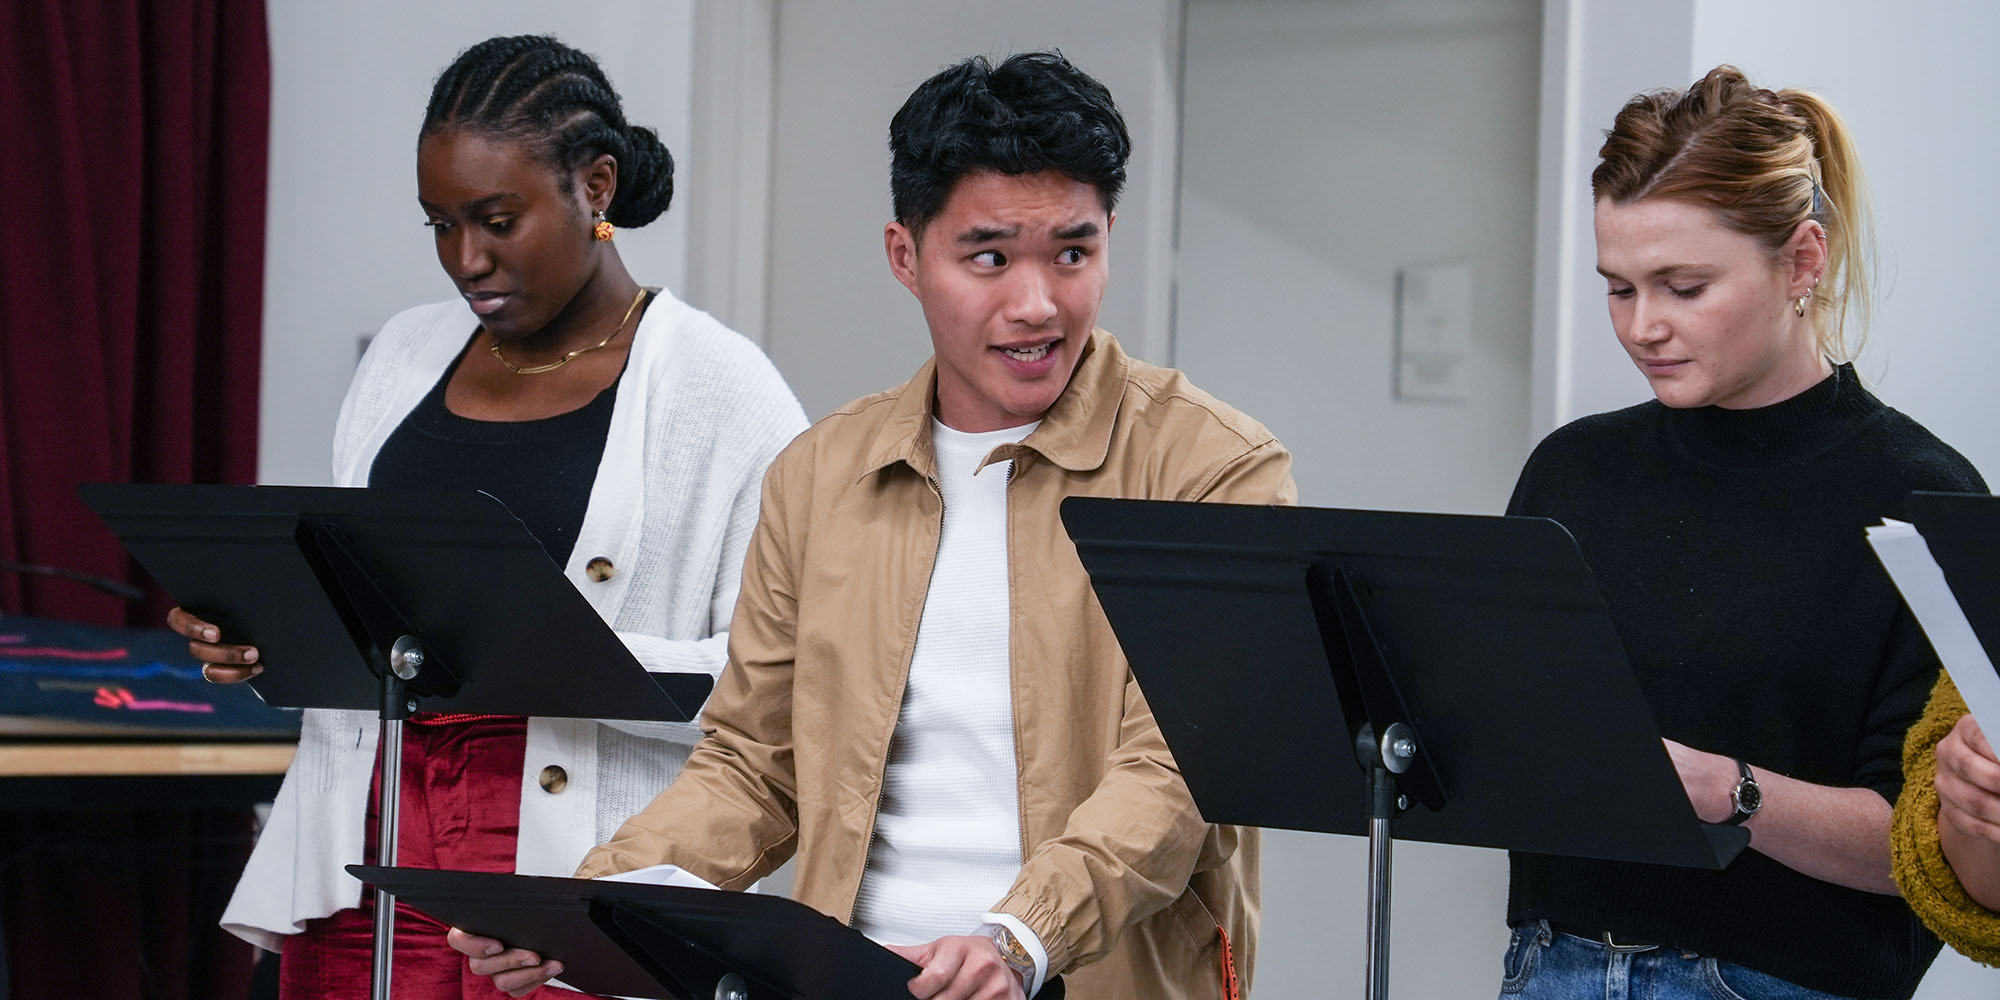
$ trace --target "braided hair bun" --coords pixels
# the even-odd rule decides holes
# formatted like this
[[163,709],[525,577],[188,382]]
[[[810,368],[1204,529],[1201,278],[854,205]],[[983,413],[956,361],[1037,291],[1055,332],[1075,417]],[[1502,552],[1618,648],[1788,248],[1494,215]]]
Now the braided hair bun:
[[463,51],[435,82],[419,139],[445,129],[465,129],[525,144],[562,176],[566,193],[570,189],[570,174],[605,154],[618,164],[618,186],[605,217],[617,227],[637,228],[653,221],[669,208],[673,192],[673,157],[652,129],[627,123],[619,97],[593,58],[547,35],[497,36]]

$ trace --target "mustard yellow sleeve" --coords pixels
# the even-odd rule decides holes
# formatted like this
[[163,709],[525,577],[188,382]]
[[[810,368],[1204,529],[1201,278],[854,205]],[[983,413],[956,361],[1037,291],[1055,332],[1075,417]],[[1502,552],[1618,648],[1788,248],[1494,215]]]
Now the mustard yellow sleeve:
[[1905,741],[1903,789],[1894,810],[1891,838],[1893,874],[1905,898],[1926,925],[1954,949],[1986,965],[2000,965],[2000,913],[1984,908],[1967,894],[1941,848],[1939,837],[1939,801],[1936,786],[1936,747],[1969,710],[1948,677],[1941,675],[1924,714],[1910,729]]

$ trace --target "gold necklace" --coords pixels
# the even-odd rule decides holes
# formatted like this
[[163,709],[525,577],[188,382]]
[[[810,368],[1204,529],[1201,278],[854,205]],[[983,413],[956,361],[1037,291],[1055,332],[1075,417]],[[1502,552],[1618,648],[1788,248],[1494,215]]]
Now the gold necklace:
[[559,368],[580,355],[605,347],[624,330],[650,289],[642,287],[616,328],[599,343],[568,352],[556,361],[540,365],[522,367],[509,362],[501,353],[501,342],[495,339],[489,349],[493,357],[515,374],[524,376],[548,372]]

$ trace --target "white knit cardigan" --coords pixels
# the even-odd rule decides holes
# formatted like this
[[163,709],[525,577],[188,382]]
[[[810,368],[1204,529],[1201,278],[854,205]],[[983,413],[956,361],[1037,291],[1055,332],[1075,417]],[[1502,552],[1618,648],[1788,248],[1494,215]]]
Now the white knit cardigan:
[[[602,459],[565,574],[649,671],[721,673],[745,549],[756,522],[763,469],[807,423],[800,406],[772,364],[755,345],[663,290],[642,316],[619,387]],[[221,922],[226,929],[260,947],[278,951],[281,936],[302,931],[306,921],[359,905],[361,886],[341,866],[362,861],[366,809],[378,739],[378,720],[367,712],[307,710],[298,752]],[[587,852],[643,806],[677,774],[700,735],[696,725],[531,718],[527,727],[516,871],[526,874],[569,875]],[[383,443],[463,350],[475,326],[462,299],[407,310],[388,321],[365,354],[341,409],[333,445],[333,479],[343,486],[362,486]],[[537,776],[548,765],[562,766],[569,780],[557,793],[544,792]],[[598,555],[614,563],[610,579],[592,582],[583,568]]]

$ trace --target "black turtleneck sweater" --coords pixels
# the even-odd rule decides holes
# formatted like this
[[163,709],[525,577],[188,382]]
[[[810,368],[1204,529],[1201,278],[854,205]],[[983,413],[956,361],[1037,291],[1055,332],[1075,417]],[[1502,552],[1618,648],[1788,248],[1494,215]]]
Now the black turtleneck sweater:
[[[1845,365],[1816,386],[1779,404],[1751,410],[1671,409],[1655,402],[1577,420],[1545,438],[1523,468],[1508,513],[1555,518],[1572,532],[1597,582],[1663,735],[1700,750],[1727,755],[1809,783],[1874,789],[1892,804],[1901,785],[1900,752],[1904,732],[1920,712],[1939,668],[1936,658],[1865,540],[1864,527],[1904,515],[1904,498],[1913,490],[1986,492],[1980,476],[1965,459],[1908,417],[1878,401]],[[1521,854],[1511,856],[1509,922],[1547,919],[1558,927],[1689,949],[1823,991],[1849,996],[1908,998],[1940,947],[1900,898],[1847,889],[1800,874],[1757,852],[1754,845],[1722,872]]]

